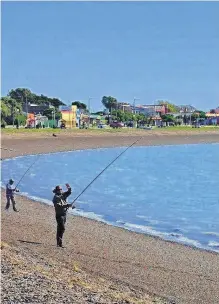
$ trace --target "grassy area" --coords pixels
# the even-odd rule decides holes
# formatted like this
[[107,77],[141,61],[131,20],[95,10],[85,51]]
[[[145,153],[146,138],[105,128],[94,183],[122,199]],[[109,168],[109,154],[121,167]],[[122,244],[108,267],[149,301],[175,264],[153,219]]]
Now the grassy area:
[[33,134],[57,133],[68,134],[81,133],[91,134],[118,133],[137,133],[158,132],[164,132],[189,131],[198,132],[219,131],[219,126],[207,126],[200,128],[193,128],[189,126],[174,126],[176,127],[157,128],[151,129],[153,130],[148,130],[133,128],[127,128],[113,129],[109,128],[103,129],[94,128],[86,129],[80,129],[76,128],[72,129],[65,129],[67,130],[59,129],[48,128],[42,129],[26,129],[22,128],[18,129],[14,128],[9,128],[1,129],[2,134],[30,134],[35,133]]
[[194,128],[190,126],[172,126],[174,127],[158,128],[154,129],[154,131],[158,131],[162,130],[169,131],[204,131],[219,130],[219,126],[206,126],[199,128]]

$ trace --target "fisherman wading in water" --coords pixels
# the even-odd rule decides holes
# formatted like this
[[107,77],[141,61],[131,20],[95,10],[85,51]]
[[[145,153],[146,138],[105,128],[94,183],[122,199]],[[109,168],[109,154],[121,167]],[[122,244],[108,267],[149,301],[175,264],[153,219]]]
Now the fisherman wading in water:
[[14,184],[14,180],[12,179],[11,178],[6,186],[6,197],[7,201],[5,209],[8,210],[10,206],[10,202],[12,202],[14,212],[18,212],[18,210],[17,210],[15,205],[16,205],[15,199],[14,196],[14,192],[19,192],[18,188],[17,190],[16,187],[12,184]]
[[57,237],[56,235],[57,241],[57,246],[59,247],[63,247],[62,243],[62,239],[65,229],[66,217],[67,211],[69,207],[72,207],[72,204],[68,204],[66,201],[67,197],[71,195],[71,188],[68,183],[66,186],[68,190],[65,192],[63,192],[61,187],[57,185],[53,191],[55,194],[53,198],[53,203],[55,208],[57,225]]

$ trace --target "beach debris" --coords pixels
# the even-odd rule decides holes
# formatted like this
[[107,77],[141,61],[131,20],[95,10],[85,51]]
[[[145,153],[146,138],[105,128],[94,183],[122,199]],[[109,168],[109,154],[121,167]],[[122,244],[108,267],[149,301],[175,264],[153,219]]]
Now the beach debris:
[[1,147],[2,150],[12,151],[16,151],[16,150],[8,148]]
[[10,247],[6,242],[2,242],[1,240],[1,249],[3,249],[9,247]]
[[77,262],[73,262],[73,271],[76,272],[80,272],[80,269]]

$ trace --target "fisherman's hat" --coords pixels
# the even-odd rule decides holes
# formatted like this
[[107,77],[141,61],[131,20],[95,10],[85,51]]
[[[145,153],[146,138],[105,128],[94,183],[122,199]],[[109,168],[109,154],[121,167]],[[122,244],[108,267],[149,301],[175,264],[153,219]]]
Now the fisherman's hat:
[[61,190],[62,190],[61,186],[57,185],[53,191],[53,193],[55,193]]

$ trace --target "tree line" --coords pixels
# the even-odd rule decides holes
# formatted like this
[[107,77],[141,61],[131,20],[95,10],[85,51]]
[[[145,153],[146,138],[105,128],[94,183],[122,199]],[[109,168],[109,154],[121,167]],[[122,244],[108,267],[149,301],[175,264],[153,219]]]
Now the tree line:
[[[111,96],[103,96],[102,101],[102,103],[106,109],[107,109],[112,113],[113,119],[116,119],[121,122],[134,121],[146,123],[150,124],[153,119],[154,118],[150,116],[146,116],[143,114],[135,114],[118,110],[119,106],[119,103],[116,98],[115,98]],[[183,124],[181,123],[187,124],[187,123],[196,121],[198,119],[203,119],[207,118],[205,112],[198,110],[193,113],[190,118],[189,116],[183,115],[174,116],[173,113],[175,113],[179,112],[180,108],[176,105],[167,101],[162,100],[158,100],[155,105],[165,105],[167,109],[168,114],[165,114],[161,115],[162,121],[165,122],[171,122],[175,124]],[[210,111],[213,113],[216,111],[212,110]]]
[[[111,96],[103,96],[101,101],[105,108],[109,110],[114,110],[118,109],[119,103],[116,98],[115,98]],[[158,100],[156,104],[159,105],[165,105],[167,108],[169,113],[173,113],[178,112],[179,108],[178,106],[174,104],[167,101],[162,100]]]
[[[26,122],[26,115],[23,114],[23,112],[26,112],[26,103],[35,104],[41,106],[53,106],[55,110],[55,118],[60,120],[61,114],[58,107],[67,105],[63,101],[58,98],[53,98],[43,95],[44,94],[39,95],[34,93],[30,90],[26,88],[17,88],[9,91],[8,95],[1,98],[1,125],[3,126],[9,124],[15,124],[19,123],[24,125]],[[76,102],[72,102],[72,105],[77,105],[78,109],[83,109],[87,113],[87,107],[85,103],[78,101],[74,101]],[[53,119],[53,108],[48,108],[41,114],[46,116],[50,119]]]
[[[62,105],[66,105],[60,99],[56,98],[51,98],[44,95],[38,95],[25,88],[17,88],[9,91],[8,95],[1,98],[1,125],[16,123],[25,124],[26,120],[26,116],[23,113],[23,107],[25,110],[26,103],[29,103],[39,105],[50,105],[54,107],[58,116],[59,116],[58,112],[59,112],[58,108]],[[48,109],[43,114],[52,118],[52,109]]]
[[[41,105],[53,106],[55,110],[56,115],[56,119],[60,119],[61,115],[59,111],[59,107],[67,105],[63,101],[58,98],[53,98],[43,95],[44,94],[39,95],[34,93],[30,90],[26,88],[17,88],[9,91],[8,95],[1,98],[1,125],[17,123],[19,120],[20,124],[26,124],[26,117],[23,113],[23,108],[25,113],[26,103]],[[102,96],[101,102],[105,109],[108,109],[112,115],[114,119],[122,122],[129,121],[139,121],[150,122],[151,117],[147,117],[143,114],[135,114],[119,110],[119,104],[118,100],[114,97],[110,96]],[[168,110],[168,114],[166,114],[161,117],[163,121],[170,122],[176,122],[181,120],[185,122],[187,118],[178,116],[179,117],[175,117],[170,113],[175,113],[179,111],[179,107],[176,105],[167,101],[160,100],[155,104],[160,105],[165,105]],[[74,101],[71,105],[75,105],[85,113],[89,113],[86,104],[80,101]],[[192,121],[198,118],[206,118],[204,111],[196,111],[192,116]],[[42,114],[46,116],[50,119],[53,119],[53,108],[48,107]],[[214,114],[214,109],[210,111]]]

